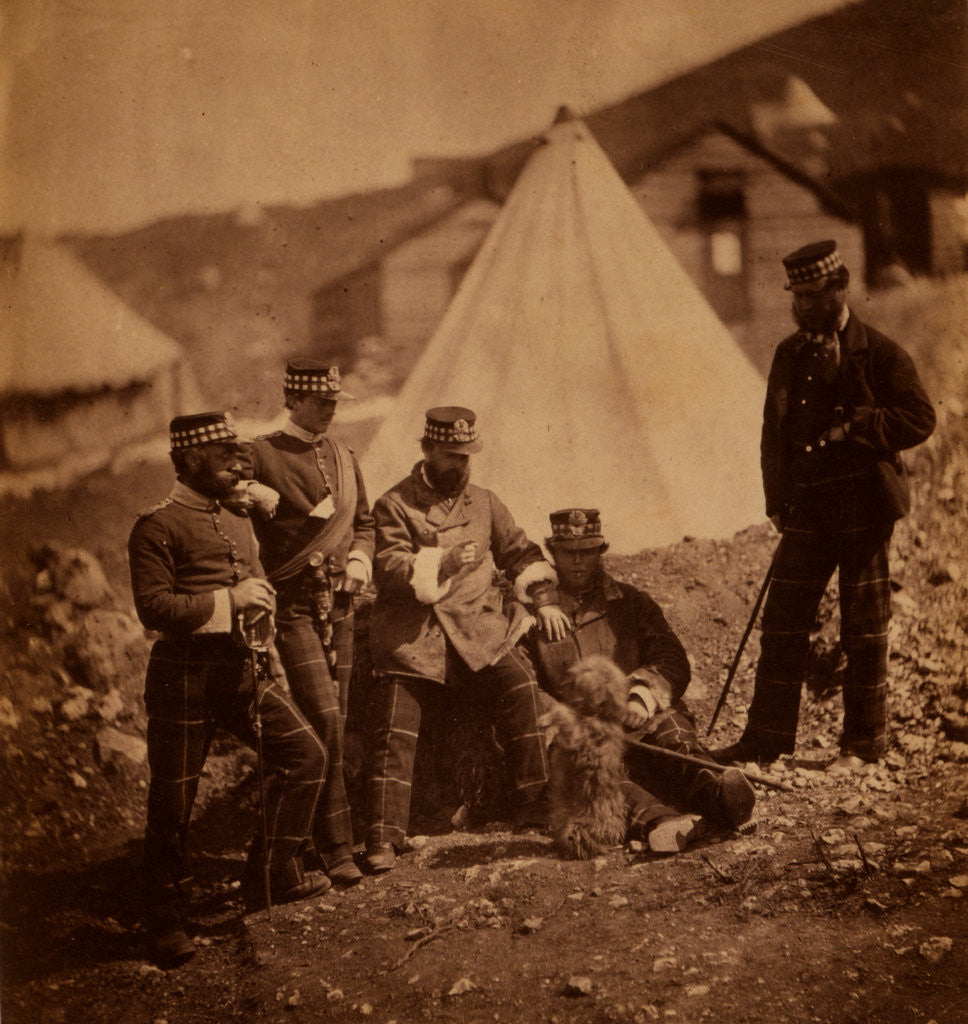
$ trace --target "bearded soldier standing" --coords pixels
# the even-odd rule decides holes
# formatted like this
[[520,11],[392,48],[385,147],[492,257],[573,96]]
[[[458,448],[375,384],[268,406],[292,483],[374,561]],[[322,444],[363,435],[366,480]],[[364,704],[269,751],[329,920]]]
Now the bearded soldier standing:
[[274,588],[265,580],[250,522],[223,507],[241,477],[240,440],[227,413],[212,412],[174,418],[170,424],[171,456],[178,479],[169,497],[140,516],[129,538],[129,559],[135,608],[144,626],[161,634],[151,649],[145,687],[150,778],[143,862],[148,934],[155,960],[167,968],[185,962],[196,952],[185,922],[192,880],[187,830],[201,774],[216,727],[224,727],[251,746],[257,746],[257,723],[270,779],[266,796],[268,832],[253,842],[246,877],[256,885],[268,875],[269,892],[252,891],[251,896],[276,903],[312,897],[330,889],[331,882],[323,872],[305,871],[302,857],[323,783],[325,761],[321,743],[284,689],[273,680],[264,686],[247,667],[249,656],[239,637],[241,616],[248,625],[271,616],[275,607]]
[[783,258],[797,331],[778,345],[770,371],[763,418],[761,460],[767,514],[782,534],[763,614],[761,649],[747,726],[740,740],[715,754],[720,761],[770,761],[794,751],[801,689],[806,670],[810,634],[823,593],[834,570],[838,568],[842,645],[847,660],[843,691],[844,714],[839,756],[830,764],[831,769],[853,771],[881,757],[887,748],[887,679],[890,602],[889,545],[895,522],[909,511],[909,493],[900,452],[926,440],[934,429],[935,415],[913,363],[900,346],[858,318],[846,302],[849,274],[833,240],[811,244]]

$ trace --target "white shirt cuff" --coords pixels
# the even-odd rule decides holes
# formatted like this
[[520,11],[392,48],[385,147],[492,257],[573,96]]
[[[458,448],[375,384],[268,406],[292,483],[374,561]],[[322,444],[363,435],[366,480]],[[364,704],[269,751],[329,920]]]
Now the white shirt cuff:
[[193,632],[197,634],[222,633],[231,633],[233,625],[232,618],[232,607],[229,589],[221,589],[214,592],[215,605],[212,615],[207,622]]
[[364,582],[369,583],[372,579],[372,561],[366,554],[357,550],[350,552],[347,558],[347,563],[351,562],[358,562],[363,566],[365,577]]

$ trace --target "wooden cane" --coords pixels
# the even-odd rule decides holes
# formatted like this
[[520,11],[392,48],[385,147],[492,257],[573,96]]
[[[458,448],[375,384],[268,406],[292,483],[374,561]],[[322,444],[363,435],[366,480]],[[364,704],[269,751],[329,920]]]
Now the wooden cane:
[[724,705],[748,638],[754,626],[759,611],[773,575],[779,549],[779,543],[773,555],[754,605],[753,610],[728,673],[726,680],[706,731],[706,736],[710,734]]
[[[699,766],[721,774],[729,767],[691,755],[681,753],[661,747],[635,740],[625,737],[625,743],[635,748],[682,762]],[[793,787],[787,783],[774,780],[753,772],[744,771],[740,772],[752,783],[786,792],[793,792]]]

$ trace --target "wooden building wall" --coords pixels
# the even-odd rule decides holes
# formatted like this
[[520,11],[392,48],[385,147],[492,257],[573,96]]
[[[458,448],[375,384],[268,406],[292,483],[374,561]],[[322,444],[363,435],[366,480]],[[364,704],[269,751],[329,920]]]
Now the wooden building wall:
[[389,342],[402,344],[429,339],[443,316],[461,281],[500,210],[495,203],[474,200],[463,205],[438,224],[398,246],[384,258],[382,265],[383,310],[383,331]]
[[723,132],[712,131],[680,149],[630,187],[633,194],[662,235],[669,248],[760,371],[766,373],[776,344],[793,329],[781,257],[807,242],[834,237],[852,274],[851,293],[855,302],[862,301],[864,270],[863,236],[860,227],[828,212],[815,192],[785,174],[780,169]]

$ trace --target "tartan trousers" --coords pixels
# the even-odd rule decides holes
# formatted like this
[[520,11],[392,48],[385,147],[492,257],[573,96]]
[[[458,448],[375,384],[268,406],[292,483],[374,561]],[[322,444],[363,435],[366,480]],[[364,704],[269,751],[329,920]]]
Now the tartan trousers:
[[[709,813],[710,808],[703,798],[703,788],[696,784],[702,768],[630,746],[626,749],[624,762],[630,780],[625,788],[630,810],[630,839],[644,839],[653,824],[661,817],[686,812]],[[671,707],[651,717],[646,728],[628,734],[627,738],[675,752],[714,761],[699,739],[693,714],[684,701],[678,701]]]
[[[246,655],[226,634],[157,640],[152,649],[146,675],[145,702],[148,718],[147,735],[150,775],[143,863],[145,895],[150,909],[186,901],[193,877],[187,838],[189,822],[203,768],[216,728],[223,727],[251,747],[256,747],[253,712],[254,686]],[[266,792],[270,873],[283,875],[297,859],[310,833],[325,774],[325,753],[318,738],[283,689],[271,682],[261,688],[259,706],[262,723],[262,744],[267,775]]]
[[843,691],[843,726],[840,742],[841,753],[872,761],[884,754],[887,744],[887,688],[888,632],[891,610],[888,556],[893,524],[833,530],[808,523],[793,523],[782,534],[763,614],[761,652],[756,671],[754,694],[743,739],[750,739],[766,754],[781,754],[794,752],[801,691],[809,652],[809,638],[821,599],[834,570],[839,569],[839,595],[841,614],[841,645],[847,660]]
[[[370,757],[367,787],[369,817],[366,844],[391,843],[399,850],[403,847],[409,819],[413,772],[422,714],[428,702],[435,700],[446,690],[439,683],[424,679],[391,675],[377,681],[374,693],[378,703],[375,738]],[[485,687],[495,695],[496,721],[499,741],[504,750],[516,795],[523,802],[536,797],[546,784],[548,776],[547,750],[543,735],[538,725],[538,690],[532,666],[524,654],[516,647],[495,663],[476,672],[470,671],[448,644],[447,655],[447,679],[457,684]]]
[[328,761],[324,784],[313,829],[315,847],[327,870],[352,860],[352,823],[343,770],[343,748],[347,698],[353,651],[353,607],[351,595],[339,595],[333,609],[334,647],[338,658],[334,673],[331,668],[317,631],[311,607],[305,593],[291,596],[282,591],[276,617],[276,646],[282,661],[294,702],[311,725],[322,742]]

